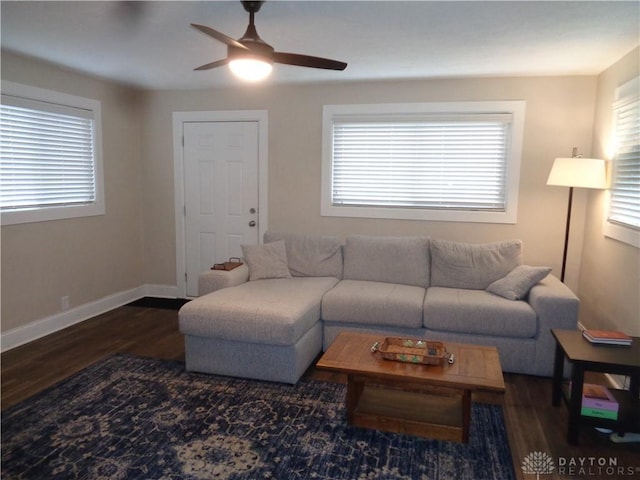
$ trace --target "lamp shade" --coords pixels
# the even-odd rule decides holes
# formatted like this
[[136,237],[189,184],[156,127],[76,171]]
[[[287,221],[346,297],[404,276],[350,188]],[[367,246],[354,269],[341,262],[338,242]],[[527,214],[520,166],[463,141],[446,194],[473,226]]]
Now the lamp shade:
[[583,188],[603,189],[607,187],[606,170],[606,160],[577,157],[570,158],[556,158],[554,162],[547,181],[547,185],[564,186]]

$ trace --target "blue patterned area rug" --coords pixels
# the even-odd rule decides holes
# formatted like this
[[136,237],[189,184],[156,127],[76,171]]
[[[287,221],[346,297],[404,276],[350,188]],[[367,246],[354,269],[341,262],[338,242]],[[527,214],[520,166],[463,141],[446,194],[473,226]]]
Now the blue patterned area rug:
[[511,479],[515,478],[501,407],[474,403],[469,443],[465,445],[351,427],[345,424],[345,385],[303,379],[296,386],[191,373],[185,371],[183,363],[117,355],[94,365],[38,395],[4,411],[2,415],[2,479],[175,479],[186,480],[213,479],[290,480],[305,479],[376,480]]

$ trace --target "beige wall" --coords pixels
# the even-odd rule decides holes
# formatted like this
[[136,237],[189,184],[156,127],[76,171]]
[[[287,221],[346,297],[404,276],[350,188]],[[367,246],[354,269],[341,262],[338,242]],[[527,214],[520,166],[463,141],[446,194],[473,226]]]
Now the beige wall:
[[7,53],[2,51],[2,79],[102,101],[103,129],[103,151],[106,209],[106,214],[102,216],[6,226],[1,227],[1,288],[2,332],[60,313],[62,296],[69,296],[71,308],[101,299],[107,296],[143,285],[142,256],[140,145],[139,93],[131,90]]
[[[477,242],[516,238],[524,240],[526,262],[537,265],[550,265],[556,273],[560,270],[568,190],[564,188],[545,186],[553,158],[570,154],[574,145],[586,154],[590,153],[596,85],[596,77],[541,77],[537,78],[504,78],[345,83],[270,87],[244,86],[230,89],[203,91],[161,91],[148,93],[144,107],[143,146],[145,249],[145,280],[153,284],[176,284],[173,181],[172,111],[187,111],[245,109],[268,111],[269,137],[269,229],[296,232],[340,234],[357,233],[392,235],[429,235],[435,237]],[[449,101],[471,101],[476,100],[526,100],[526,113],[520,189],[518,223],[513,225],[358,219],[320,216],[321,140],[322,105],[327,104]],[[567,280],[575,290],[580,266],[581,235],[574,235]],[[577,191],[573,223],[579,229],[583,228],[585,196]]]
[[[15,328],[60,312],[60,296],[69,295],[73,307],[146,284],[176,286],[172,112],[177,111],[228,110],[268,110],[269,120],[269,229],[283,231],[338,234],[361,233],[392,235],[422,235],[478,242],[520,237],[525,243],[525,263],[551,266],[557,275],[561,261],[567,194],[564,188],[546,186],[546,179],[554,157],[569,154],[573,145],[586,155],[591,155],[597,76],[457,79],[344,83],[271,87],[267,85],[202,91],[152,91],[143,93],[2,52],[2,79],[102,100],[103,110],[105,177],[107,215],[98,217],[2,227],[2,331]],[[476,100],[523,100],[527,101],[521,173],[518,224],[508,225],[336,218],[320,216],[321,124],[323,104],[447,101],[472,101]],[[587,197],[583,192],[576,192],[567,283],[577,291]],[[590,289],[584,274],[581,289]]]
[[[593,328],[608,328],[617,329],[636,336],[640,336],[640,249],[603,236],[603,219],[605,215],[605,192],[590,192],[587,210],[588,214],[584,234],[585,241],[582,270],[580,279],[581,319],[586,326]],[[640,74],[639,60],[640,50],[637,48],[599,75],[598,82],[592,153],[599,158],[607,158],[607,153],[613,132],[613,116],[612,105],[616,88]]]

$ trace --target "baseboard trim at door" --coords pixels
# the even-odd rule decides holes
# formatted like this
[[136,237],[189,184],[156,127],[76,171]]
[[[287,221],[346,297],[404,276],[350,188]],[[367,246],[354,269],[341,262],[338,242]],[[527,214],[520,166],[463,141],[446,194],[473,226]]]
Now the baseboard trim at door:
[[4,352],[76,324],[144,297],[149,296],[168,298],[176,298],[177,287],[160,285],[143,285],[133,289],[113,294],[102,298],[29,323],[23,326],[12,329],[2,333],[0,341],[0,350]]

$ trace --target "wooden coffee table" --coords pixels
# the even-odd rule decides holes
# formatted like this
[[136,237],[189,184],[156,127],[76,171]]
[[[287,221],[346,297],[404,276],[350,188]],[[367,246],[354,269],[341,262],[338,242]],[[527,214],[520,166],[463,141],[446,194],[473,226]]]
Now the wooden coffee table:
[[471,395],[483,394],[483,401],[501,401],[505,386],[497,349],[493,347],[445,343],[447,351],[455,355],[455,363],[435,366],[407,363],[383,359],[372,353],[371,348],[374,343],[384,341],[385,335],[365,334],[345,331],[340,333],[318,362],[317,367],[333,370],[347,374],[347,420],[352,425],[367,428],[468,443],[471,414]]

